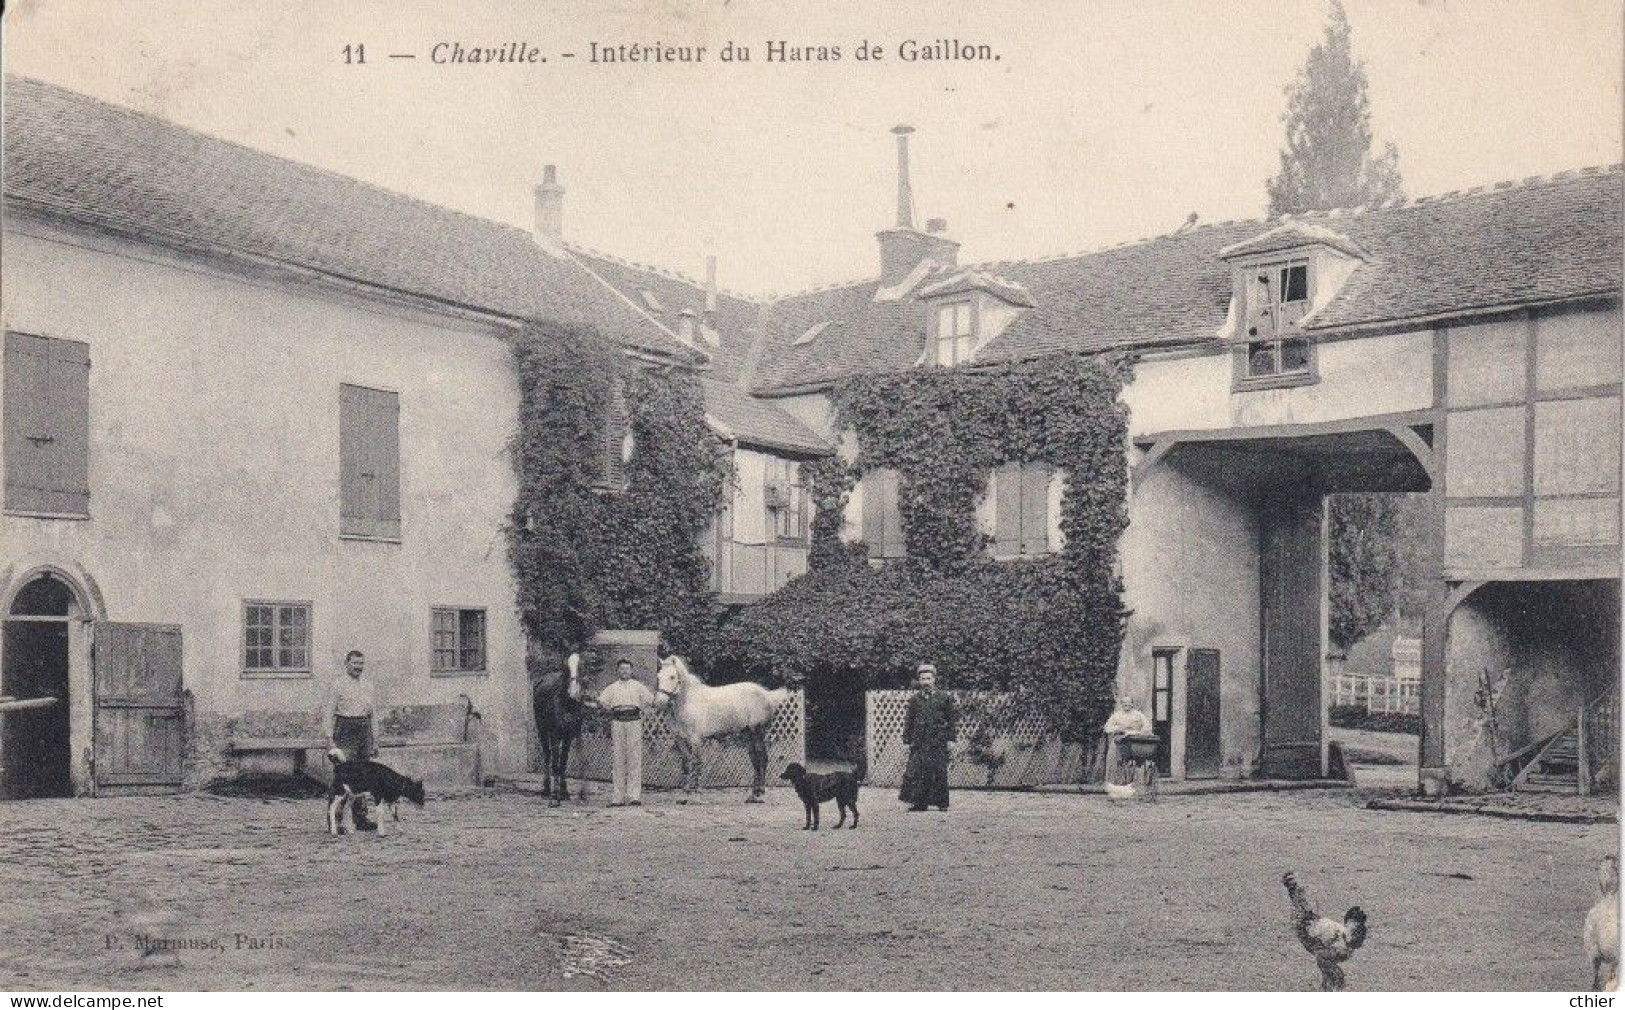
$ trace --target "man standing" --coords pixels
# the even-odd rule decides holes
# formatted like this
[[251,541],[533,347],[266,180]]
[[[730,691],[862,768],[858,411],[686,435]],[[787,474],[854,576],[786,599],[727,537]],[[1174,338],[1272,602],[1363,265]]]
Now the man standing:
[[366,760],[375,756],[374,721],[375,696],[372,682],[364,678],[365,656],[360,650],[351,650],[345,658],[345,675],[337,680],[328,693],[325,712],[324,726],[329,732],[333,745],[343,750],[348,760]]
[[[372,682],[364,678],[365,658],[361,650],[352,650],[345,657],[345,674],[332,685],[327,696],[323,725],[328,730],[333,746],[341,750],[348,760],[369,760],[376,755],[374,728],[375,695]],[[376,826],[369,818],[367,808],[370,796],[364,792],[352,808],[357,832],[376,830]]]
[[932,664],[922,663],[917,670],[918,691],[910,700],[906,713],[903,739],[910,751],[899,798],[910,805],[910,812],[924,811],[930,804],[945,812],[949,806],[948,772],[950,748],[956,733],[956,713],[952,697],[935,689],[936,669]]
[[612,796],[610,806],[641,806],[642,748],[642,719],[644,710],[652,706],[656,699],[650,689],[633,676],[633,663],[626,658],[617,662],[617,679],[599,692],[598,703],[608,714],[611,720],[612,760]]

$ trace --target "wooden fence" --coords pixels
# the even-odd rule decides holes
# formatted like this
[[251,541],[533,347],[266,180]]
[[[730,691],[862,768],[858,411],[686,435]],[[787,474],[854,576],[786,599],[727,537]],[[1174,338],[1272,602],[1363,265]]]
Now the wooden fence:
[[1408,678],[1350,673],[1338,673],[1333,678],[1333,704],[1337,706],[1362,706],[1370,713],[1399,713],[1416,714],[1420,712],[1420,681]]

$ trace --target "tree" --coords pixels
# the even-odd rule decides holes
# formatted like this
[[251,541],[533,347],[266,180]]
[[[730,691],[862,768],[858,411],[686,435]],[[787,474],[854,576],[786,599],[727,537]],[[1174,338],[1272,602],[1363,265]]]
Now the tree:
[[1350,27],[1341,3],[1334,0],[1323,40],[1313,47],[1296,80],[1287,88],[1286,145],[1280,155],[1280,172],[1267,183],[1270,215],[1377,204],[1402,195],[1396,148],[1389,142],[1380,156],[1373,157],[1366,73],[1362,62],[1353,57]]
[[[1333,0],[1323,40],[1313,47],[1295,81],[1287,88],[1286,137],[1278,174],[1266,183],[1271,215],[1374,205],[1402,195],[1395,146],[1387,143],[1381,156],[1373,157],[1367,77],[1362,62],[1354,58],[1350,26],[1341,3]],[[1401,537],[1402,517],[1415,516],[1419,505],[1404,502],[1392,495],[1332,495],[1328,504],[1329,635],[1332,645],[1344,650],[1380,625],[1414,589],[1416,550],[1408,550]]]

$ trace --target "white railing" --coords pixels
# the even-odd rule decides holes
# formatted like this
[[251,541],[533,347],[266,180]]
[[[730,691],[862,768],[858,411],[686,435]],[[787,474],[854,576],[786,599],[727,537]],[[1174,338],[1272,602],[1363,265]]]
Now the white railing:
[[1415,679],[1352,673],[1341,673],[1334,676],[1333,691],[1333,704],[1339,706],[1363,706],[1369,713],[1400,713],[1417,714],[1420,710],[1420,681]]

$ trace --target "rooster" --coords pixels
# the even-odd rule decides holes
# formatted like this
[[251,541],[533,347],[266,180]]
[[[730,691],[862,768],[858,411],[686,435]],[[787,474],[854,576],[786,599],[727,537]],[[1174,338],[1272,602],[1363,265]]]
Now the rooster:
[[1366,914],[1359,906],[1350,907],[1341,922],[1319,915],[1311,906],[1292,872],[1287,872],[1282,879],[1293,904],[1293,923],[1296,935],[1307,951],[1314,955],[1322,976],[1320,988],[1324,991],[1341,991],[1345,989],[1345,977],[1341,966],[1363,943],[1367,935]]
[[1590,955],[1594,972],[1593,987],[1598,990],[1611,991],[1617,987],[1620,942],[1619,925],[1619,870],[1617,858],[1610,854],[1601,860],[1598,870],[1600,897],[1587,915],[1584,928],[1584,940],[1586,951]]

